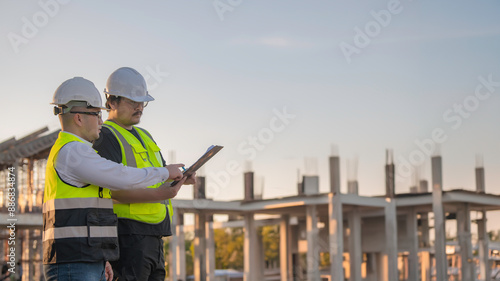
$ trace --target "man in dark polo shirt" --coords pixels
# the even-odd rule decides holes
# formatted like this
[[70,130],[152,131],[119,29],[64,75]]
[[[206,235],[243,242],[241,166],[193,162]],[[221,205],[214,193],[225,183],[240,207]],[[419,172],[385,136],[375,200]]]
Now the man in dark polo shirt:
[[[132,68],[122,67],[113,72],[107,80],[105,92],[107,100],[106,106],[109,110],[108,120],[104,122],[99,139],[95,142],[94,147],[102,157],[126,165],[140,168],[145,167],[165,167],[166,163],[158,147],[149,132],[144,129],[134,126],[139,123],[144,109],[150,101],[155,100],[148,94],[146,83],[142,75]],[[150,198],[149,203],[134,203],[135,194],[131,195],[126,191],[112,192],[112,198],[120,202],[129,202],[125,204],[115,203],[113,207],[118,217],[118,229],[120,253],[120,260],[111,264],[118,280],[163,281],[166,276],[162,237],[172,235],[170,223],[173,212],[170,200],[163,202],[158,202],[154,198]],[[194,174],[183,184],[192,184],[196,181]],[[138,198],[136,202],[144,202],[149,198]],[[157,188],[156,184],[147,188]]]

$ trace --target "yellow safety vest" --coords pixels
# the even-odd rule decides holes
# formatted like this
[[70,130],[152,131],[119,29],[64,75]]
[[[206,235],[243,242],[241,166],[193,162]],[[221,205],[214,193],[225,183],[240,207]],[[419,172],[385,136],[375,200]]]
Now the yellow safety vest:
[[75,141],[84,142],[70,133],[60,132],[58,138],[52,147],[48,159],[46,169],[43,209],[43,264],[48,264],[72,262],[95,262],[107,260],[118,260],[119,254],[117,232],[117,218],[113,211],[113,206],[109,189],[90,184],[83,187],[76,187],[62,181],[55,169],[55,160],[61,148],[68,143]]
[[[151,167],[163,167],[162,161],[159,148],[153,140],[150,134],[145,130],[134,126],[133,128],[137,131],[146,148],[142,144],[133,134],[112,121],[106,121],[103,126],[109,129],[113,133],[120,145],[122,157],[122,163],[127,166],[140,168]],[[163,203],[141,203],[119,204],[114,203],[114,213],[120,218],[124,218],[131,219],[145,223],[152,224],[157,224],[162,222],[166,216],[166,209]],[[170,198],[167,205],[170,217],[170,221],[172,221],[173,211]],[[158,183],[147,188],[156,188],[164,183]]]

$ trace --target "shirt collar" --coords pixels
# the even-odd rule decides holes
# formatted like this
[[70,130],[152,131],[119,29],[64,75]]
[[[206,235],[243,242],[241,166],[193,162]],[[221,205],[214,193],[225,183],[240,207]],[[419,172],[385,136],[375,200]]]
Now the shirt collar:
[[92,147],[92,143],[84,139],[77,135],[70,132],[64,131],[61,132],[63,133],[70,134],[76,137],[82,141],[84,143],[90,147]]

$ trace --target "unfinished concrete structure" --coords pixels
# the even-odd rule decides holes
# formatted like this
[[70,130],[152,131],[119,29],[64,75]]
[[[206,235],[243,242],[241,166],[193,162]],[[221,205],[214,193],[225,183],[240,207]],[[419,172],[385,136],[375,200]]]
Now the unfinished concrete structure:
[[[10,260],[11,248],[15,248],[15,260],[20,263],[23,273],[23,280],[42,280],[42,205],[46,160],[51,148],[57,137],[59,130],[48,134],[48,128],[44,127],[18,140],[13,137],[0,144],[0,242],[0,265]],[[10,183],[14,183],[16,190],[15,196],[8,196],[8,188]],[[6,227],[11,225],[15,224],[15,245],[10,239],[12,235],[10,229]],[[14,202],[15,213],[13,217],[7,207],[11,207]],[[10,177],[14,181],[8,181],[10,172]],[[20,266],[16,265],[17,272]]]
[[[193,200],[172,200],[175,209],[174,224],[174,235],[170,239],[170,254],[168,262],[171,268],[169,280],[186,280],[186,254],[184,246],[185,232],[193,229],[195,235],[194,280],[215,280],[215,258],[214,228],[244,227],[244,280],[265,280],[262,242],[257,230],[262,225],[280,225],[280,280],[378,280],[382,281],[411,280],[472,280],[479,276],[481,280],[489,280],[491,265],[489,240],[486,229],[486,212],[500,209],[500,196],[485,193],[484,170],[481,165],[476,168],[477,191],[455,190],[443,191],[441,157],[432,157],[432,177],[429,191],[427,181],[420,181],[416,187],[411,188],[412,193],[398,194],[395,189],[395,167],[389,152],[386,167],[386,192],[384,196],[369,197],[359,195],[357,180],[348,178],[348,194],[340,193],[340,158],[336,156],[329,157],[330,175],[330,189],[328,193],[319,194],[319,176],[304,176],[297,189],[297,195],[284,198],[260,200],[254,197],[254,172],[244,172],[244,200],[225,202],[208,199],[205,194],[206,178],[200,177],[194,189]],[[19,140],[12,138],[0,144],[1,224],[0,262],[8,259],[8,226],[9,213],[6,207],[7,168],[15,167],[16,189],[16,256],[23,266],[23,280],[41,280],[41,234],[42,218],[41,211],[44,180],[45,159],[59,132],[47,133],[46,127]],[[445,223],[456,219],[458,237],[453,247],[446,243]],[[478,256],[474,259],[471,230],[473,223],[477,224],[478,239],[476,244]],[[213,222],[213,216],[217,214],[225,214],[238,219],[225,222]],[[195,215],[194,226],[184,225],[184,216],[187,212]],[[482,215],[471,221],[471,214],[474,210]],[[320,257],[329,256],[330,263],[325,266]],[[259,219],[259,215],[268,215],[267,219]],[[449,271],[448,263],[455,267]],[[434,231],[434,242],[430,239]]]
[[[243,201],[223,202],[206,199],[204,189],[205,178],[201,178],[194,190],[194,200],[175,200],[177,238],[170,243],[172,253],[170,262],[174,264],[176,269],[171,271],[170,280],[185,280],[184,245],[180,240],[187,228],[182,223],[184,213],[194,213],[196,218],[194,228],[196,245],[213,245],[213,229],[217,227],[230,227],[243,226],[245,230],[245,280],[264,280],[262,248],[257,233],[257,226],[273,224],[280,226],[280,280],[359,280],[395,281],[400,280],[489,280],[491,267],[488,235],[486,229],[486,211],[500,210],[500,196],[485,193],[484,178],[484,167],[476,167],[477,191],[457,190],[443,191],[441,156],[432,156],[432,190],[428,191],[427,181],[421,180],[417,188],[412,188],[412,193],[399,194],[395,192],[395,167],[389,152],[386,167],[386,196],[368,197],[357,194],[357,181],[349,181],[349,194],[340,193],[340,159],[336,156],[330,157],[330,193],[318,194],[318,177],[304,177],[296,196],[278,199],[254,200],[252,193],[253,172],[244,173],[245,197]],[[213,280],[214,264],[213,250],[210,246],[195,247],[195,274],[195,280]],[[471,214],[474,210],[482,215],[476,219],[478,237],[477,242],[478,256],[475,260],[472,254]],[[458,241],[454,244],[446,243],[445,226],[447,220],[456,220]],[[215,214],[239,215],[241,220],[215,223],[207,219]],[[320,268],[320,254],[329,253],[330,265],[326,268]],[[255,220],[257,214],[271,215],[271,219]],[[298,262],[303,251],[306,255],[306,264]],[[434,241],[429,240],[433,229]],[[448,268],[449,262],[455,268]]]

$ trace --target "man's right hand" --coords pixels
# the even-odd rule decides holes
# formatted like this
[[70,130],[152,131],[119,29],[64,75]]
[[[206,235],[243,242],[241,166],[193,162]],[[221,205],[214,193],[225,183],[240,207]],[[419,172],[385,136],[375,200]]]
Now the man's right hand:
[[165,167],[169,172],[169,179],[175,180],[179,180],[183,177],[183,173],[181,172],[180,168],[186,166],[183,164],[172,164],[170,165],[166,165]]

